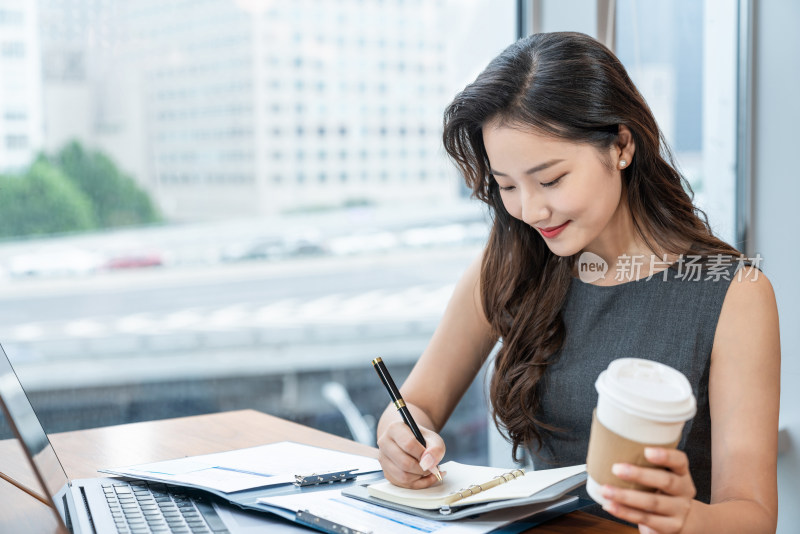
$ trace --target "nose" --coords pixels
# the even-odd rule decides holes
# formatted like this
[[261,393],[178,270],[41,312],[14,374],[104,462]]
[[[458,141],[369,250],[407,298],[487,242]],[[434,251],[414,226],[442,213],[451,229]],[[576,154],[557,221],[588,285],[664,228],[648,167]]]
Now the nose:
[[522,197],[521,202],[521,219],[527,224],[531,226],[536,226],[543,222],[549,221],[551,216],[551,211],[547,205],[546,200],[543,195],[530,192],[525,192]]

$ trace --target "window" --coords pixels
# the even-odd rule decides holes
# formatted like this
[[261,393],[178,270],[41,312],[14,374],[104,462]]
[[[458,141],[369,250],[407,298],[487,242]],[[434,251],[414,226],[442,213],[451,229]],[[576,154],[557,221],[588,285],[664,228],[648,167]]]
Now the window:
[[[20,307],[0,317],[4,345],[49,432],[240,408],[257,409],[350,437],[342,414],[323,394],[325,382],[340,382],[369,423],[379,415],[388,400],[369,363],[378,347],[385,352],[395,378],[401,381],[429,340],[460,271],[479,253],[481,242],[455,239],[431,247],[409,237],[414,229],[483,221],[483,209],[464,199],[454,166],[443,156],[440,135],[443,107],[516,35],[514,0],[332,2],[323,10],[309,10],[306,2],[279,2],[261,11],[249,8],[261,3],[220,1],[162,0],[155,2],[90,2],[73,14],[74,2],[43,2],[39,7],[39,44],[17,41],[0,31],[0,64],[26,65],[45,74],[38,89],[24,86],[38,104],[21,106],[0,91],[4,148],[14,148],[25,161],[6,161],[9,150],[0,150],[0,174],[41,172],[62,181],[59,202],[37,209],[46,235],[31,239],[23,232],[0,236],[0,273]],[[468,463],[483,463],[486,421],[480,384],[474,385],[448,426],[454,455]],[[30,165],[39,149],[51,156],[51,168]],[[22,18],[0,9],[0,28]],[[114,132],[96,126],[114,123]],[[33,298],[56,286],[50,296]],[[74,372],[57,372],[68,363]]]
[[7,42],[0,43],[0,56],[7,58],[20,58],[24,57],[25,53],[25,43],[21,42]]
[[24,13],[21,11],[12,10],[8,9],[0,9],[0,25],[15,26],[22,26],[24,22]]
[[23,110],[9,110],[4,113],[4,118],[9,121],[23,121],[27,119],[27,113]]
[[28,147],[28,140],[27,136],[23,135],[7,135],[5,139],[6,141],[6,147],[10,149],[24,149]]
[[735,245],[734,228],[736,147],[737,5],[729,3],[714,4],[713,12],[706,10],[703,3],[683,0],[666,4],[652,4],[626,0],[617,2],[617,53],[652,109],[660,126],[695,194],[696,203],[707,212],[713,229],[723,239]]

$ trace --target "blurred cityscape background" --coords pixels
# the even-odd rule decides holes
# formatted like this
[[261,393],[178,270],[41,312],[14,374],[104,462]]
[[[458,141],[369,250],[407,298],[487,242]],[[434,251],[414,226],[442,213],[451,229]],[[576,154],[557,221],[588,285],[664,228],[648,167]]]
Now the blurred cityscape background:
[[[517,36],[521,1],[505,0],[0,0],[0,339],[49,432],[241,408],[255,408],[345,436],[358,437],[359,430],[343,414],[354,405],[368,428],[388,402],[369,362],[382,355],[400,383],[433,333],[460,273],[480,252],[488,231],[488,214],[471,199],[441,147],[441,119],[444,106]],[[732,242],[735,153],[736,5],[720,0],[661,2],[616,1],[616,51],[651,106],[686,175],[719,236]],[[451,459],[486,464],[492,438],[480,376],[443,432]],[[573,30],[596,35],[599,1],[540,1],[535,25],[540,31]]]

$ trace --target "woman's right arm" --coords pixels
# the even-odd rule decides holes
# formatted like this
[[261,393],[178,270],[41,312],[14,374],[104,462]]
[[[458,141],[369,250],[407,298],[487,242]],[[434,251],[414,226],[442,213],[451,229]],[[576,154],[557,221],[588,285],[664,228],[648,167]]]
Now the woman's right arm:
[[480,288],[481,255],[467,269],[457,284],[443,316],[430,342],[401,388],[401,394],[426,440],[427,447],[422,446],[403,422],[393,404],[389,405],[380,419],[377,430],[380,461],[387,479],[397,485],[414,488],[425,488],[436,482],[436,478],[428,470],[431,466],[438,465],[445,453],[445,446],[438,433],[477,374],[497,340],[492,334],[481,303]]

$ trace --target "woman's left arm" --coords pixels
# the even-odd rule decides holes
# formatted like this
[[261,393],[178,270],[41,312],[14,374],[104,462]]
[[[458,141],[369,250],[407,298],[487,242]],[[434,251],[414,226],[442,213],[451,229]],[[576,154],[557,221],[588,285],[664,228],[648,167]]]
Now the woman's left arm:
[[656,457],[648,457],[652,462],[667,467],[667,471],[622,465],[615,468],[620,477],[658,488],[657,494],[606,487],[603,492],[611,501],[608,511],[618,517],[639,524],[641,532],[678,533],[723,532],[730,533],[775,533],[777,521],[777,452],[780,385],[780,349],[777,305],[771,284],[763,273],[755,269],[743,268],[734,275],[722,306],[712,351],[709,381],[709,401],[712,426],[712,486],[711,505],[694,500],[695,490],[685,452],[655,449]]

